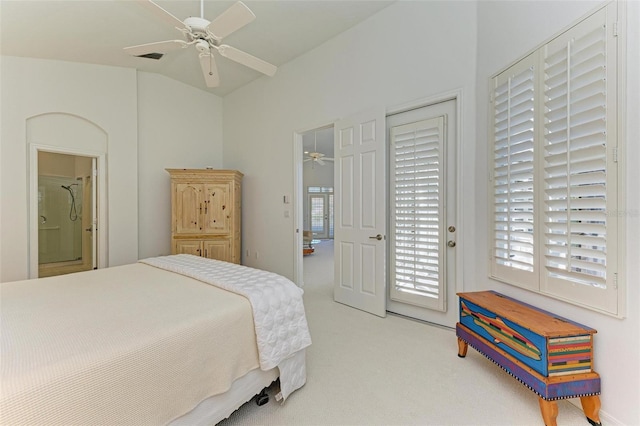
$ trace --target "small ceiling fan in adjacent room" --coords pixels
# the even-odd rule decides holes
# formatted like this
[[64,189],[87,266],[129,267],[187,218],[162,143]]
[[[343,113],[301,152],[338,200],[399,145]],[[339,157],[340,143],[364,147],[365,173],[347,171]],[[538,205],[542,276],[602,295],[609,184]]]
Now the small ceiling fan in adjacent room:
[[139,45],[124,48],[125,52],[133,56],[159,60],[165,53],[194,45],[199,54],[200,63],[205,81],[207,87],[217,87],[220,82],[213,52],[217,52],[220,55],[269,76],[273,76],[278,68],[274,65],[231,46],[221,43],[223,38],[248,24],[256,18],[252,11],[241,1],[237,2],[212,21],[204,19],[204,0],[201,0],[201,17],[189,17],[182,21],[151,0],[145,0],[139,3],[184,34],[184,40],[170,40]]
[[327,156],[317,151],[317,134],[318,133],[314,132],[314,152],[304,152],[309,157],[305,159],[304,158],[304,162],[313,161],[312,165],[316,163],[320,165],[325,165],[325,161],[334,161],[334,158],[325,157]]

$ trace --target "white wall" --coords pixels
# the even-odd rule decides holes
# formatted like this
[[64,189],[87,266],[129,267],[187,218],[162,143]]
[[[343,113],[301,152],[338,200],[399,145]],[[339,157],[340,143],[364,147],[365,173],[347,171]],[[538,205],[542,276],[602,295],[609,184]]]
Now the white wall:
[[170,253],[170,197],[169,178],[164,168],[198,168],[222,166],[222,101],[219,97],[152,73],[138,73],[132,69],[3,56],[0,61],[1,110],[0,169],[0,251],[0,282],[28,278],[28,166],[25,124],[28,117],[49,112],[62,112],[81,116],[100,126],[108,135],[107,174],[109,241],[109,266],[135,262],[138,258]]
[[[458,89],[463,90],[463,163],[466,170],[473,171],[474,155],[474,141],[476,4],[472,2],[398,2],[386,8],[366,21],[280,68],[273,78],[262,78],[224,97],[224,158],[226,167],[239,169],[245,174],[243,192],[243,252],[249,249],[253,256],[242,259],[245,264],[265,268],[293,279],[294,257],[293,249],[294,233],[292,218],[285,218],[282,196],[293,194],[293,132],[310,129],[374,106],[393,107],[411,101]],[[473,173],[467,175],[462,187],[471,187]],[[470,190],[469,203],[473,206],[473,195]],[[253,255],[257,250],[259,257]]]
[[36,115],[53,112],[60,112],[80,116],[100,126],[108,135],[108,145],[109,251],[108,255],[110,265],[129,263],[137,259],[137,235],[138,231],[137,210],[137,172],[136,71],[129,69],[4,56],[1,62],[1,146],[1,216],[2,274],[0,280],[7,281],[28,278],[28,163],[26,137],[26,120]]
[[[640,133],[638,124],[640,59],[640,2],[628,2],[629,10],[628,34],[629,52],[628,78],[627,133],[627,207],[628,237],[627,254],[628,263],[627,276],[628,318],[620,320],[496,282],[488,279],[488,262],[484,255],[477,258],[477,280],[467,280],[467,290],[493,289],[575,320],[598,330],[595,339],[595,370],[602,376],[601,415],[604,424],[640,425],[640,390],[640,318],[637,307],[640,300],[640,268],[639,264],[640,248],[637,237],[640,233],[640,195],[637,188],[640,176],[637,166],[640,162]],[[479,253],[486,253],[488,245],[488,181],[487,168],[488,142],[487,138],[489,77],[565,28],[602,3],[578,1],[556,2],[525,1],[519,2],[490,2],[480,1],[478,6],[477,93],[477,158],[475,188],[476,195],[475,250]]]
[[171,207],[170,202],[170,180],[165,168],[204,168],[208,166],[222,168],[222,98],[154,73],[139,72],[137,89],[138,97],[138,171],[139,193],[138,201],[139,217],[139,258],[170,254]]

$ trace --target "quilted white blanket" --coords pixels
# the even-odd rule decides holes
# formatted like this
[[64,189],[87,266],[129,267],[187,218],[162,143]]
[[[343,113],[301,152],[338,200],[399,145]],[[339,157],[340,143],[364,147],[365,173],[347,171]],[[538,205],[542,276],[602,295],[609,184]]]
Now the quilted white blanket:
[[193,278],[241,295],[249,299],[252,307],[261,369],[268,370],[277,366],[280,371],[281,391],[283,399],[306,382],[305,362],[294,355],[309,346],[311,342],[302,299],[303,290],[284,277],[277,274],[248,267],[186,254],[145,259],[140,262]]

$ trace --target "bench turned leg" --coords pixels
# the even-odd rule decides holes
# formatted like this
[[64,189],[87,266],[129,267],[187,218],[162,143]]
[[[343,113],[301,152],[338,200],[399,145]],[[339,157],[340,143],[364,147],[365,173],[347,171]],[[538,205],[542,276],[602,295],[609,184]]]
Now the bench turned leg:
[[556,421],[558,414],[558,406],[556,401],[549,401],[539,398],[539,403],[541,411],[545,426],[558,426]]
[[599,396],[595,395],[596,396],[586,396],[580,398],[583,411],[587,418],[590,424],[594,426],[601,426],[601,422],[599,416],[599,412],[601,404],[600,401]]
[[459,357],[464,358],[465,357],[467,353],[468,345],[464,340],[458,337],[458,355]]

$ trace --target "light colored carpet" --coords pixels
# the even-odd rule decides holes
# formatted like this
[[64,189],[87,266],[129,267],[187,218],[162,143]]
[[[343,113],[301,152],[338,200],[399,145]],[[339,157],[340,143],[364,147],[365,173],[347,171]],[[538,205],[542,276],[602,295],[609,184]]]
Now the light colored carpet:
[[[251,400],[219,425],[510,425],[543,425],[537,396],[472,348],[464,359],[457,357],[457,341],[454,331],[394,316],[383,319],[333,302],[333,242],[329,240],[315,245],[316,252],[304,259],[305,285],[305,304],[313,343],[307,353],[307,384],[290,396],[283,406],[275,401],[276,386],[269,388],[270,402],[260,408]],[[559,401],[558,425],[589,425],[581,411],[567,401]]]

